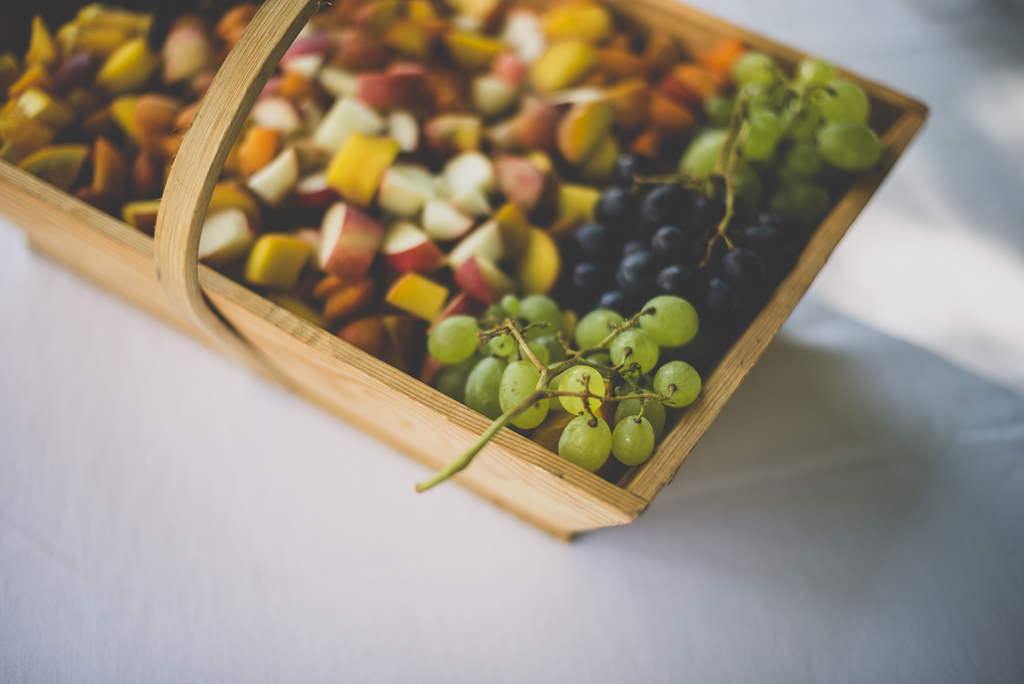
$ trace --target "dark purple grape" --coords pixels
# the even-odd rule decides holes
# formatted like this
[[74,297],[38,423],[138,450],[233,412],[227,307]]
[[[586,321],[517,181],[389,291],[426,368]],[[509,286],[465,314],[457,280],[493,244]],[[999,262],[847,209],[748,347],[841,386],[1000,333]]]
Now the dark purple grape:
[[654,234],[651,240],[652,253],[666,264],[687,262],[692,254],[693,237],[677,226],[665,226],[658,229]]
[[611,229],[600,223],[589,223],[582,226],[575,232],[575,239],[580,248],[583,259],[593,261],[604,261],[615,258],[615,247],[616,241]]
[[735,248],[727,252],[722,258],[721,264],[723,274],[727,281],[741,292],[756,292],[764,288],[767,283],[767,272],[764,264],[758,255],[749,249]]
[[724,217],[726,212],[726,208],[724,202],[704,196],[700,196],[696,201],[694,207],[692,225],[699,233],[703,233],[709,229],[719,224]]
[[708,285],[708,292],[704,301],[705,307],[710,317],[718,323],[727,324],[736,322],[740,311],[740,301],[734,289],[725,281],[719,278],[712,278]]
[[636,207],[634,198],[628,189],[618,187],[613,187],[604,191],[599,198],[594,209],[594,213],[596,221],[605,225],[615,231],[622,231],[630,227],[635,222]]
[[612,290],[603,294],[600,299],[596,308],[609,309],[616,311],[624,316],[630,316],[637,312],[633,310],[633,299],[629,298],[619,290]]
[[616,273],[616,281],[621,291],[628,296],[644,297],[654,289],[654,281],[657,274],[657,266],[653,255],[648,252],[637,252],[623,258]]
[[673,264],[661,270],[656,277],[656,285],[660,292],[677,296],[692,302],[700,302],[707,288],[706,276],[704,276],[695,268]]
[[584,294],[593,297],[610,285],[612,285],[609,270],[591,262],[581,262],[574,267],[572,281],[574,286]]
[[641,229],[646,235],[650,235],[659,228],[667,225],[680,227],[685,225],[689,218],[688,194],[679,184],[668,183],[659,185],[650,191],[641,203],[640,209]]
[[630,188],[633,184],[635,177],[640,176],[641,177],[649,175],[653,169],[653,164],[649,159],[641,155],[637,155],[629,153],[625,153],[620,155],[613,170],[613,181],[616,185],[627,188]]
[[781,279],[791,266],[793,254],[792,246],[778,229],[772,226],[759,223],[748,227],[742,233],[743,245],[760,257],[766,268],[770,279],[775,280]]
[[757,225],[769,226],[778,230],[781,234],[786,235],[792,234],[799,231],[798,225],[791,219],[778,213],[769,212],[765,212],[759,215]]
[[622,250],[622,256],[623,258],[632,254],[640,252],[650,252],[650,248],[647,242],[639,240],[631,240],[625,244]]

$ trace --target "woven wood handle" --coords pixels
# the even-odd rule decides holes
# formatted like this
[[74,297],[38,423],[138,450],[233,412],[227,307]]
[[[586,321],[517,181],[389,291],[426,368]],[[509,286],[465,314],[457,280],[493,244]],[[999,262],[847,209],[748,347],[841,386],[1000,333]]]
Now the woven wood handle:
[[281,372],[211,309],[202,292],[198,271],[198,251],[202,228],[213,190],[231,148],[252,107],[286,50],[319,6],[320,0],[266,0],[218,71],[191,124],[169,174],[157,218],[154,246],[157,275],[167,298],[175,309],[201,330],[220,340],[260,370],[281,381]]

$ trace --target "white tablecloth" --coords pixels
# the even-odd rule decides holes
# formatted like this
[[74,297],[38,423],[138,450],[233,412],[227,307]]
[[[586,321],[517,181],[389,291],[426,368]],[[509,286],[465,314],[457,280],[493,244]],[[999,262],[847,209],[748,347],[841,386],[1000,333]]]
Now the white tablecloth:
[[193,341],[30,252],[16,229],[0,219],[0,667],[0,682],[1007,682],[1024,682],[1024,140],[1024,27],[1010,4],[919,0],[728,2],[707,9],[892,84],[929,102],[934,118],[824,270],[811,292],[669,486],[637,523],[561,544],[454,485],[417,497],[411,488],[424,469],[350,426],[203,349]]

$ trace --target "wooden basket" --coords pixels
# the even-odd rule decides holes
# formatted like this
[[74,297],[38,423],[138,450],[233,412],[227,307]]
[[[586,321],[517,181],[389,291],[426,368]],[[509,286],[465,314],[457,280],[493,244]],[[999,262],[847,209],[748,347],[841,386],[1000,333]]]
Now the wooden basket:
[[[0,211],[25,229],[31,247],[155,314],[392,445],[434,469],[443,466],[473,442],[490,424],[484,417],[417,380],[303,320],[197,261],[199,237],[209,199],[230,147],[255,100],[289,44],[317,8],[319,0],[268,0],[220,69],[182,145],[167,184],[154,239],[5,162],[0,162]],[[646,463],[632,470],[617,486],[587,472],[510,430],[503,430],[455,480],[550,533],[566,538],[581,531],[633,522],[665,486],[786,319],[836,245],[921,126],[928,112],[925,105],[877,84],[843,73],[866,90],[873,108],[872,124],[880,135],[884,153],[878,168],[859,177],[814,233],[795,266],[748,329],[705,379],[704,389]],[[669,0],[606,0],[626,19],[673,34],[692,54],[729,35],[769,54],[790,68],[802,57],[800,53]]]

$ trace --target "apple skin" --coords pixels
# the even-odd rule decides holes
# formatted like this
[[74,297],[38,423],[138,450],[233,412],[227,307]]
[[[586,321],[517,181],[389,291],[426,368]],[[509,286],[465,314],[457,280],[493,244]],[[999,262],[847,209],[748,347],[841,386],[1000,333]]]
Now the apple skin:
[[428,98],[427,83],[423,69],[417,65],[417,69],[408,68],[396,69],[382,73],[364,73],[357,76],[357,95],[363,102],[379,110],[387,110],[399,107],[411,108],[421,104]]
[[345,282],[356,283],[364,279],[379,249],[384,233],[382,226],[353,206],[340,202],[331,206],[326,212],[321,229],[322,241],[320,256],[320,265],[323,270],[333,274]]
[[507,256],[506,247],[499,224],[495,221],[489,221],[470,233],[449,253],[448,261],[453,270],[458,270],[470,256],[478,255],[488,259],[493,262],[499,262]]
[[471,297],[485,304],[497,303],[502,297],[515,289],[515,283],[506,275],[490,260],[485,257],[474,255],[468,258],[457,270],[454,277],[456,283]]
[[397,273],[404,273],[412,271],[423,273],[433,273],[445,263],[445,255],[423,230],[408,222],[398,222],[390,227],[385,233],[381,246],[381,252],[388,268]]
[[426,202],[424,207],[422,218],[424,228],[430,237],[436,240],[443,241],[455,240],[463,237],[469,233],[475,223],[474,219],[460,211],[447,200],[437,199]]
[[538,206],[545,192],[546,180],[542,171],[527,159],[513,156],[501,156],[494,163],[495,174],[498,186],[503,195],[525,214],[529,214]]
[[338,193],[326,184],[326,174],[320,172],[306,177],[300,180],[295,187],[296,205],[301,208],[312,209],[327,207],[339,199]]

